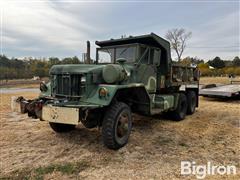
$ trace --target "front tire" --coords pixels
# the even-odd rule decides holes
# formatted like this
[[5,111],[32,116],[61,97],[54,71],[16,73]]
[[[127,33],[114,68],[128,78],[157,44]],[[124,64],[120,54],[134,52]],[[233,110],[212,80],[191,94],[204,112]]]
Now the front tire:
[[132,120],[131,111],[128,105],[122,102],[115,102],[107,111],[106,109],[105,115],[103,121],[102,129],[102,133],[104,145],[111,149],[115,150],[120,148],[127,144],[131,132],[132,124]]
[[75,125],[64,124],[58,123],[49,122],[50,127],[56,132],[59,133],[64,133],[69,132],[75,129]]

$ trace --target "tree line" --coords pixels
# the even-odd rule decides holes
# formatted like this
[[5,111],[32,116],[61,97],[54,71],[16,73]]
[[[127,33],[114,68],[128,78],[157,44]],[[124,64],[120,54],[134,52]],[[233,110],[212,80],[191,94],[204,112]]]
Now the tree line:
[[202,76],[214,76],[233,75],[240,75],[240,59],[237,55],[233,60],[223,60],[219,57],[218,56],[213,59],[208,61],[205,64],[205,61],[201,59],[189,57],[184,58],[184,59],[179,63],[188,65],[192,64],[196,64],[198,67],[200,71]]
[[49,76],[49,70],[53,65],[58,64],[78,64],[83,63],[76,56],[72,57],[68,57],[61,59],[60,59],[56,57],[50,57],[49,59],[41,58],[43,59],[31,58],[21,60],[16,58],[8,58],[8,57],[4,55],[0,55],[0,78],[1,80],[6,79],[6,80],[11,79],[20,79],[31,78],[34,76],[45,77]]
[[[49,70],[53,65],[60,64],[79,64],[84,63],[75,56],[73,57],[68,57],[61,59],[54,57],[50,57],[49,59],[43,58],[44,59],[30,58],[21,60],[14,58],[9,59],[6,55],[0,55],[0,80],[7,79],[5,80],[12,79],[20,79],[31,78],[34,76],[45,77],[49,77]],[[180,63],[182,64],[189,65],[193,64],[197,65],[201,72],[201,76],[212,76],[212,75],[216,76],[233,74],[236,75],[240,75],[240,60],[237,55],[233,60],[223,60],[219,57],[215,57],[215,58],[206,62],[202,59],[190,57],[187,57],[176,63]]]

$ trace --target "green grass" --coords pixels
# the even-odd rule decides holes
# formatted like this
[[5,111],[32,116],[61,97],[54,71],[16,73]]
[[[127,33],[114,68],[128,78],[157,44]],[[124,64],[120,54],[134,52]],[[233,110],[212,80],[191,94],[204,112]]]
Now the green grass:
[[24,169],[18,170],[13,172],[7,176],[3,177],[0,177],[0,180],[19,180],[17,179],[26,180],[34,179],[38,180],[42,180],[44,179],[44,175],[50,174],[54,172],[61,172],[62,174],[69,175],[73,175],[77,176],[79,173],[80,172],[90,167],[90,165],[88,162],[84,161],[80,161],[80,162],[73,163],[57,164],[52,164],[48,166],[39,167],[35,169]]

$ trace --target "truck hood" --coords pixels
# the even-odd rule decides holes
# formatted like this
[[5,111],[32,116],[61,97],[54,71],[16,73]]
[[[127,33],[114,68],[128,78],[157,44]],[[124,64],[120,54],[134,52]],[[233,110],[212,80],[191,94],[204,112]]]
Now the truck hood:
[[86,64],[68,64],[66,65],[56,65],[52,66],[52,68],[50,70],[50,74],[80,74],[92,72],[98,72],[102,70],[102,69],[105,65]]

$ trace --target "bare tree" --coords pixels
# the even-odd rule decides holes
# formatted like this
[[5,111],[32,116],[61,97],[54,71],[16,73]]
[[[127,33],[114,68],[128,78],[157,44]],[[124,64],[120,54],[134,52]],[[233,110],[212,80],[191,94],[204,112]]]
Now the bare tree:
[[168,31],[165,36],[168,41],[169,39],[171,46],[171,47],[176,53],[178,57],[178,61],[182,60],[181,59],[181,57],[186,47],[186,41],[191,37],[192,33],[190,32],[186,32],[186,30],[182,28],[179,29],[175,28],[176,29],[168,30]]

